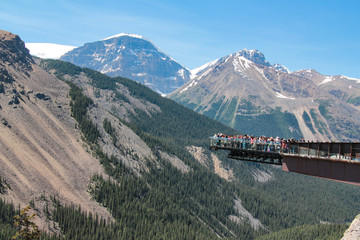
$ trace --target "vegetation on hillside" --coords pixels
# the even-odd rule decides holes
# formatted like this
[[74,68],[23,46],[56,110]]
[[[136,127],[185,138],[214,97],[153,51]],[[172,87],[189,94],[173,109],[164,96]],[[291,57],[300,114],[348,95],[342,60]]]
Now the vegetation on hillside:
[[[327,134],[326,129],[326,125],[320,120],[319,119],[318,115],[315,111],[314,109],[310,109],[310,114],[315,124],[315,126],[319,132],[320,134],[325,135]],[[323,109],[322,111],[324,111]]]
[[10,186],[7,182],[6,179],[0,176],[0,194],[2,194],[6,192],[6,190],[10,188]]
[[10,239],[15,235],[16,231],[12,224],[13,222],[13,218],[16,214],[16,212],[15,208],[13,204],[7,203],[1,198],[0,199],[0,239]]
[[3,93],[5,93],[5,89],[3,83],[0,83],[0,94]]
[[256,240],[279,240],[300,239],[324,240],[340,240],[343,235],[345,231],[349,225],[345,224],[318,224],[314,225],[307,225],[299,226],[283,230],[258,237]]
[[304,121],[306,125],[311,131],[311,132],[315,134],[316,133],[313,127],[310,117],[306,111],[304,111],[302,116]]
[[[266,111],[262,110],[260,106],[256,106],[250,99],[241,99],[239,104],[237,106],[237,98],[223,102],[223,98],[211,104],[210,110],[204,111],[204,115],[230,126],[242,133],[257,136],[279,136],[285,138],[293,138],[297,139],[302,136],[295,115],[286,111],[284,113],[280,108],[276,109],[272,109],[268,108]],[[200,111],[199,107],[197,107],[196,111]]]
[[360,106],[360,96],[356,97],[352,96],[348,98],[346,102],[354,105],[355,106]]
[[91,143],[95,143],[100,136],[100,133],[96,126],[95,126],[89,118],[87,114],[87,108],[94,103],[93,102],[89,97],[87,97],[83,94],[82,93],[82,89],[74,84],[70,82],[67,83],[71,86],[69,94],[71,98],[71,102],[70,103],[72,116],[77,121],[82,133],[84,134],[86,140]]

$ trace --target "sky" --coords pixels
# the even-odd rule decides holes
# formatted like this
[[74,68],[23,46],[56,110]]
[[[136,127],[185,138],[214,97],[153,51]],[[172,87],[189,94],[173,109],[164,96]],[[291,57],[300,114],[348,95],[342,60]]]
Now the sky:
[[164,52],[189,69],[193,69],[211,61],[243,49],[256,49],[262,52],[270,63],[280,63],[292,71],[303,69],[314,69],[324,75],[342,75],[360,79],[360,1],[356,0],[237,0],[128,0],[85,0],[0,0],[0,29],[18,34],[25,43],[52,43],[76,46],[81,46],[86,43],[100,40],[119,33],[131,33],[138,34],[151,41]]

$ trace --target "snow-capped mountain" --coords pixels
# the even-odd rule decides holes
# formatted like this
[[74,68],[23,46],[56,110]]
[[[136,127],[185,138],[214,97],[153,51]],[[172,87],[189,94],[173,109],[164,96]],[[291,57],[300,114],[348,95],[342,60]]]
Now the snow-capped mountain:
[[173,59],[163,52],[151,42],[139,35],[122,33],[96,42],[87,43],[83,46],[76,48],[62,56],[61,60],[67,61],[82,67],[87,67],[96,70],[113,77],[118,76],[124,77],[135,80],[147,86],[161,94],[167,94],[175,90],[182,85],[190,80],[190,71],[178,63]]
[[42,58],[57,59],[58,59],[63,55],[77,47],[74,46],[64,45],[49,43],[25,43],[26,48],[29,49],[31,55]]
[[256,50],[244,50],[240,51],[215,60],[191,71],[192,75],[192,80],[168,96],[174,100],[198,112],[220,121],[235,128],[244,133],[259,135],[279,135],[289,137],[298,137],[303,136],[307,139],[314,140],[358,140],[360,133],[360,80],[342,76],[329,76],[323,75],[312,69],[291,72],[285,67],[279,64],[272,65],[267,61],[262,53]]

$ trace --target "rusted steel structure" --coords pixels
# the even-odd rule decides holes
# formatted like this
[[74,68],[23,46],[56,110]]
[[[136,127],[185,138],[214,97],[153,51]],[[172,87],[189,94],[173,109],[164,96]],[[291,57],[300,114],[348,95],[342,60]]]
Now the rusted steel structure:
[[360,186],[360,143],[346,142],[305,142],[265,143],[250,142],[239,139],[229,139],[212,137],[210,149],[215,151],[220,150],[229,150],[228,158],[247,161],[271,164],[278,165],[282,165],[282,169],[285,171],[293,172],[329,179],[348,183]]

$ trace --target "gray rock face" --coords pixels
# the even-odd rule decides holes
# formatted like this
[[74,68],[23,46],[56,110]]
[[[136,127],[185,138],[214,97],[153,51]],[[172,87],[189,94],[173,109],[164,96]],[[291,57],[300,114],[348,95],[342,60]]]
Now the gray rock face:
[[[16,35],[6,31],[0,30],[0,82],[8,83],[12,83],[14,80],[13,76],[7,71],[7,66],[11,66],[18,70],[24,73],[28,71],[32,70],[31,64],[33,61],[29,53],[28,49],[25,48],[25,43]],[[0,87],[0,93],[4,90]]]
[[272,65],[267,61],[266,60],[264,54],[257,50],[250,50],[244,49],[232,55],[242,56],[251,61],[257,64],[263,65],[269,67]]
[[[19,36],[6,31],[0,30],[0,60],[3,64],[14,65],[19,65],[18,69],[27,70],[25,71],[31,70],[31,63],[33,63],[33,61],[29,53],[29,50],[25,48],[25,43],[21,40]],[[6,69],[2,69],[3,72]]]
[[358,215],[354,220],[350,226],[345,232],[343,238],[340,240],[356,240],[360,239],[360,215]]
[[280,64],[276,63],[273,65],[273,69],[274,68],[279,71],[285,72],[286,73],[290,73],[290,71],[284,66]]
[[119,34],[119,35],[93,43],[88,43],[65,54],[61,59],[82,67],[87,67],[96,70],[113,77],[119,76],[135,80],[147,86],[160,94],[167,94],[172,92],[185,83],[190,80],[190,71],[162,52],[150,42],[137,35]]

